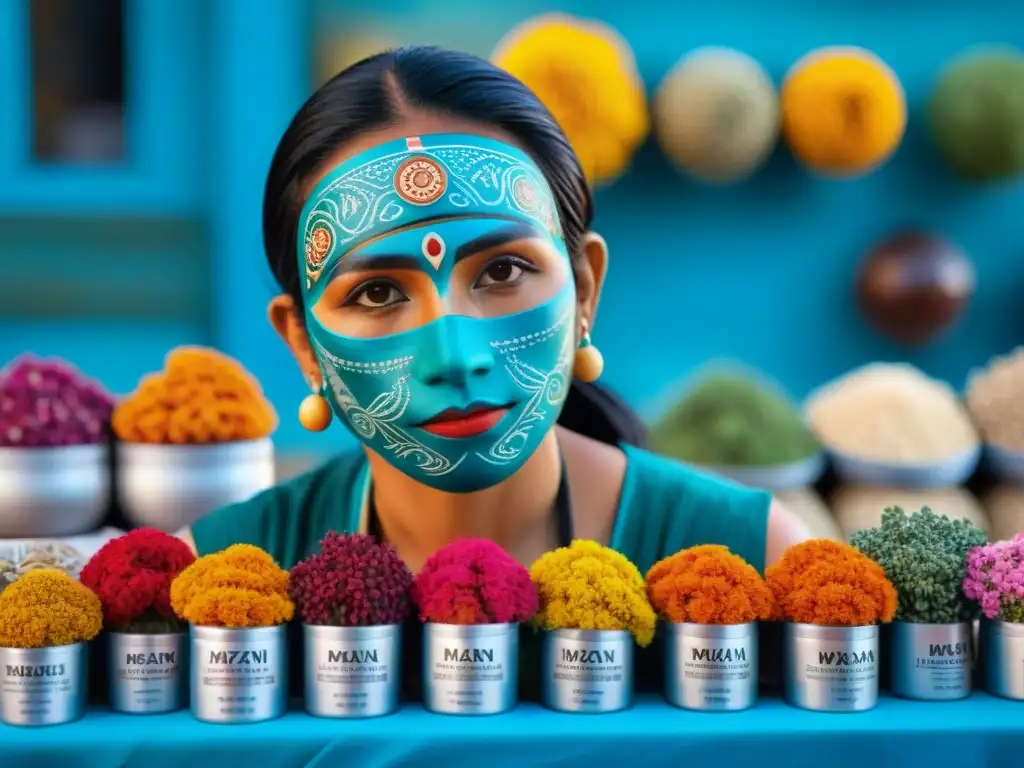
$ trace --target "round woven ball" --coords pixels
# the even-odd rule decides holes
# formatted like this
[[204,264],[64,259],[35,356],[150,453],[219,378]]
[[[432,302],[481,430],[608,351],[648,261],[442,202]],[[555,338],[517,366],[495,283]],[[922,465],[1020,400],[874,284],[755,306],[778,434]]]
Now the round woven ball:
[[938,147],[955,173],[965,178],[979,181],[1008,178],[1024,172],[1024,53],[1015,49],[1002,48],[977,50],[959,56],[946,68],[932,96],[929,110],[933,136]]
[[679,61],[660,84],[653,106],[653,117],[658,141],[667,158],[684,173],[705,181],[722,183],[740,180],[756,170],[770,154],[779,138],[779,119],[778,95],[769,75],[757,61],[742,52],[729,48],[708,47],[695,50]]
[[865,174],[885,162],[897,149],[904,135],[907,119],[905,93],[895,73],[880,59],[869,51],[853,47],[829,47],[814,51],[795,63],[785,78],[781,91],[783,135],[795,157],[808,167],[829,176],[852,177]]

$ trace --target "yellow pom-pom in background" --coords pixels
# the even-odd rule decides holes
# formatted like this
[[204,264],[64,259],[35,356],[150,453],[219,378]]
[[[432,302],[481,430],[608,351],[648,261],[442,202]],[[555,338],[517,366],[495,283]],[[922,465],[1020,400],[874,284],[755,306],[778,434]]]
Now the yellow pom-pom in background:
[[625,40],[609,27],[597,22],[580,20],[564,14],[546,14],[517,26],[501,41],[492,57],[493,63],[516,77],[531,89],[557,120],[577,155],[588,180],[593,186],[611,182],[625,172],[636,151],[648,135],[650,123],[644,88],[633,54]]
[[882,164],[895,152],[904,135],[907,119],[905,93],[895,73],[875,55],[865,50],[852,47],[833,47],[816,50],[794,64],[784,81],[781,91],[783,134],[793,154],[806,165],[825,174],[848,177],[863,174]]
[[576,540],[571,545],[547,553],[537,560],[530,569],[531,578],[538,590],[539,610],[534,622],[543,630],[571,629],[617,631],[628,630],[642,648],[648,646],[654,637],[656,615],[647,598],[645,582],[635,565],[618,552],[592,541]]
[[100,600],[91,590],[60,570],[41,569],[26,573],[4,589],[0,595],[0,647],[27,649],[62,646],[92,640],[102,630],[103,616]]
[[678,62],[662,81],[655,96],[653,113],[657,138],[665,155],[682,171],[704,181],[722,183],[740,180],[755,171],[770,154],[777,142],[779,131],[779,110],[778,95],[770,76],[756,60],[738,50],[716,47],[705,47],[693,51]]

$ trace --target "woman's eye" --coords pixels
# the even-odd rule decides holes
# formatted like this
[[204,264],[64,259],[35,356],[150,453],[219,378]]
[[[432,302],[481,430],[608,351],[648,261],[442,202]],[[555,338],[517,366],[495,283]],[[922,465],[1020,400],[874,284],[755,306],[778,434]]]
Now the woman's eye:
[[519,259],[510,256],[497,259],[488,264],[477,280],[475,287],[485,287],[513,283],[518,280],[529,265]]
[[362,286],[346,303],[371,308],[381,308],[407,301],[407,297],[395,286],[388,282],[379,281]]

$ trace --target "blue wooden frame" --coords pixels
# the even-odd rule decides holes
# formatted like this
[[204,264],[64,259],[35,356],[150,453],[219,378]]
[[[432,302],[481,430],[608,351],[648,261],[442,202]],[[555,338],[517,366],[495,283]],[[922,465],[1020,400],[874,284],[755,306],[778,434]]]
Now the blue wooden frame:
[[31,214],[52,215],[195,215],[200,211],[202,175],[199,171],[201,138],[200,62],[201,0],[130,0],[126,5],[126,160],[122,163],[105,166],[52,165],[35,162],[31,156],[32,97],[30,68],[29,0],[6,0],[0,3],[0,180],[0,209],[7,215]]

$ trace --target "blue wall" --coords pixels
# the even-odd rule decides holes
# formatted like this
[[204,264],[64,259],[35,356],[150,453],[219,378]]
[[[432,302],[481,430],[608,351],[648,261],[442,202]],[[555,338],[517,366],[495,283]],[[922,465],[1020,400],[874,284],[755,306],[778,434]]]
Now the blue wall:
[[[798,395],[852,367],[875,359],[906,359],[960,386],[970,368],[1024,341],[1024,303],[1016,299],[1024,283],[1024,185],[987,188],[963,185],[950,178],[926,138],[921,106],[945,61],[963,48],[986,41],[1024,45],[1024,3],[990,0],[982,7],[951,1],[803,0],[720,0],[714,4],[639,0],[629,4],[593,1],[561,4],[562,9],[609,20],[631,41],[651,89],[684,51],[705,44],[733,45],[759,58],[778,79],[801,54],[824,44],[857,44],[875,50],[895,69],[907,89],[911,113],[907,141],[892,162],[870,178],[844,183],[816,180],[798,169],[782,149],[762,172],[745,184],[724,189],[708,188],[680,179],[649,145],[625,180],[598,195],[598,228],[608,239],[614,256],[594,339],[607,357],[607,381],[639,407],[650,411],[683,375],[711,357],[736,356],[775,375]],[[272,286],[260,256],[259,212],[262,177],[276,138],[308,90],[312,24],[286,0],[213,0],[201,17],[206,75],[194,80],[194,104],[201,112],[201,161],[192,166],[202,180],[196,212],[209,231],[210,288],[217,297],[208,329],[168,322],[155,333],[93,325],[77,330],[72,344],[63,329],[0,325],[0,357],[21,346],[62,352],[122,390],[158,359],[168,344],[184,336],[206,336],[243,360],[258,375],[282,413],[281,446],[288,448],[322,447],[342,440],[340,431],[312,439],[294,424],[293,409],[304,394],[298,372],[265,324],[264,307]],[[850,282],[864,249],[893,230],[910,225],[934,228],[959,242],[975,259],[979,281],[973,305],[951,336],[925,350],[907,354],[865,327],[854,309]],[[542,8],[538,2],[482,15],[469,0],[392,3],[390,16],[354,10],[355,2],[327,1],[352,35],[389,23],[396,42],[438,42],[485,54],[508,26]],[[130,357],[114,354],[118,339],[131,341]]]

